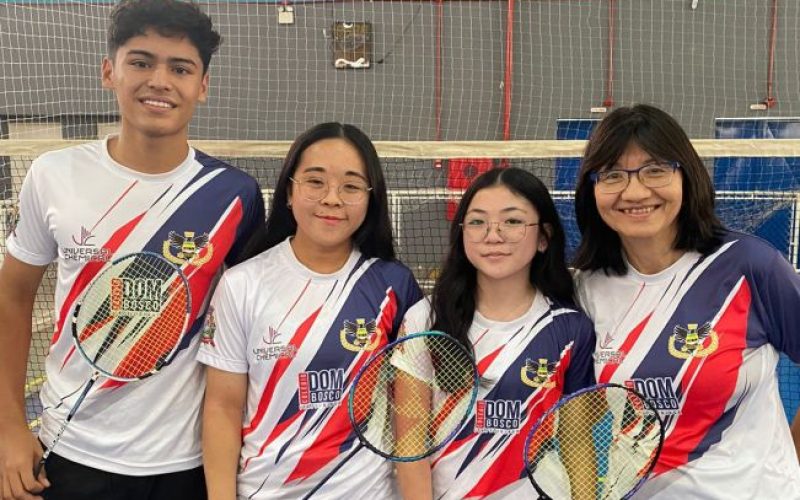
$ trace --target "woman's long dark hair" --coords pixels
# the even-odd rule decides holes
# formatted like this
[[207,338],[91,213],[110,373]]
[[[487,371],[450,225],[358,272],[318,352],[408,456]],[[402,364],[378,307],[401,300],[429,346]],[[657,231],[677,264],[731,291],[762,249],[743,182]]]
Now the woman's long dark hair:
[[297,168],[302,153],[313,144],[321,140],[337,138],[344,139],[357,149],[365,165],[367,180],[372,189],[369,194],[369,202],[365,220],[352,236],[353,244],[367,258],[377,257],[386,260],[394,260],[395,256],[385,180],[377,153],[370,139],[359,129],[352,125],[331,122],[316,125],[303,133],[295,140],[288,152],[276,185],[265,228],[248,244],[244,253],[248,257],[256,255],[278,244],[296,233],[297,223],[288,205],[288,199],[291,180]]
[[545,252],[537,252],[530,265],[530,283],[541,293],[555,302],[565,305],[574,305],[574,284],[565,262],[565,238],[564,231],[553,201],[546,187],[535,175],[518,168],[513,167],[504,169],[493,169],[477,177],[466,191],[459,204],[450,229],[450,241],[449,250],[441,274],[434,287],[432,298],[431,319],[432,329],[448,333],[471,350],[468,334],[476,308],[477,270],[466,257],[461,226],[472,199],[482,189],[497,186],[504,186],[512,192],[528,200],[538,212],[541,236],[547,238],[548,244]]

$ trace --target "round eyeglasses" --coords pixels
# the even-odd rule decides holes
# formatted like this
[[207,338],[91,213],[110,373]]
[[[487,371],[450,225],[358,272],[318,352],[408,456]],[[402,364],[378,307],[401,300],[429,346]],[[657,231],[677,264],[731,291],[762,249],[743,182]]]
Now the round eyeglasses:
[[526,223],[522,221],[514,220],[510,220],[499,222],[490,222],[479,219],[475,219],[466,221],[460,225],[465,235],[470,242],[477,243],[484,241],[489,234],[492,226],[496,226],[496,230],[504,242],[513,243],[521,241],[525,236],[527,227],[538,226],[540,223]]
[[647,164],[635,169],[613,169],[590,173],[590,177],[595,184],[599,192],[606,194],[614,194],[619,193],[625,190],[629,184],[631,175],[636,174],[640,183],[646,187],[651,188],[655,188],[667,186],[671,183],[674,173],[681,165],[677,162],[658,162]]
[[[325,198],[330,191],[331,186],[327,179],[320,177],[309,177],[298,180],[290,177],[290,180],[298,186],[298,191],[301,197],[310,201],[318,202]],[[373,189],[362,182],[348,181],[336,186],[336,193],[343,203],[350,205],[354,205],[359,204],[365,200],[369,192]]]

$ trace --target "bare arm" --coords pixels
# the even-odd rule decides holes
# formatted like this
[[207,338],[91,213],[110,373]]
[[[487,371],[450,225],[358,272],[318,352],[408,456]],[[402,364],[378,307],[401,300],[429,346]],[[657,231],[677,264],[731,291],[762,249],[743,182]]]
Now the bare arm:
[[800,407],[797,413],[794,418],[791,429],[794,443],[798,458],[800,462]]
[[[394,429],[396,442],[395,454],[404,457],[422,456],[427,450],[424,444],[429,441],[428,434],[431,430],[430,422],[432,418],[431,391],[428,385],[399,369],[394,385],[395,421]],[[430,463],[428,458],[414,462],[396,462],[396,476],[402,497],[406,500],[431,500],[433,495]]]
[[49,485],[43,471],[38,478],[33,478],[33,471],[42,454],[41,446],[27,426],[24,393],[27,360],[31,341],[31,318],[37,289],[47,266],[30,266],[6,253],[0,272],[0,390],[0,483],[0,491],[4,498],[20,498],[25,499],[40,498],[36,495]]
[[237,490],[237,474],[242,442],[241,434],[243,409],[246,401],[247,383],[247,375],[242,373],[233,373],[207,367],[207,385],[204,402],[202,440],[204,468],[209,498],[211,500],[235,499]]
[[[563,446],[562,453],[566,470],[570,479],[572,496],[573,499],[596,499],[597,474],[594,443],[591,432],[592,427],[596,421],[591,414],[589,401],[583,398],[570,405],[563,407],[561,413],[562,419],[559,426],[560,442]],[[595,404],[604,404],[597,398],[593,398]]]
[[396,465],[396,476],[401,495],[404,500],[431,500],[433,496],[432,487],[432,477],[429,459],[424,459],[416,462],[398,462]]

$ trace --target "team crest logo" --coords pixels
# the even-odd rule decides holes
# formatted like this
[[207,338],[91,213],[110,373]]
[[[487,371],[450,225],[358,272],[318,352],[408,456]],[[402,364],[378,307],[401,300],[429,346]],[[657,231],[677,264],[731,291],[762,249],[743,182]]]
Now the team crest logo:
[[366,321],[364,318],[360,318],[353,322],[346,320],[344,322],[344,327],[340,332],[340,339],[343,347],[348,350],[356,352],[361,351],[372,351],[379,345],[382,335],[382,331],[376,324],[375,320]]
[[698,358],[703,358],[714,352],[718,347],[719,340],[718,335],[711,327],[710,323],[707,322],[698,328],[698,325],[693,323],[687,324],[687,329],[677,324],[674,328],[673,333],[669,338],[668,346],[669,352],[672,356],[679,359]]
[[216,323],[214,311],[213,307],[209,307],[205,320],[204,326],[201,332],[201,343],[204,344],[209,345],[212,347],[216,347],[214,340],[215,333],[216,329]]
[[524,384],[536,388],[551,388],[555,386],[555,381],[550,379],[555,370],[555,363],[548,363],[547,358],[539,358],[537,363],[530,359],[526,359],[525,365],[521,367],[521,379]]
[[[170,231],[168,235],[168,239],[163,242],[162,252],[165,258],[177,265],[182,265],[187,263],[196,266],[201,266],[210,260],[213,255],[213,246],[209,241],[209,236],[207,232],[197,236],[191,231],[184,231],[182,236],[174,231]],[[206,250],[205,255],[200,258],[200,253],[205,248]]]

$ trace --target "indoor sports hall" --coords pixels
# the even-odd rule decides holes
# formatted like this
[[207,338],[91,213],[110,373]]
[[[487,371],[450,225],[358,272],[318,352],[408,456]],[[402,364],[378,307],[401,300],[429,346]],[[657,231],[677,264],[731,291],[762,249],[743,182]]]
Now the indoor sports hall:
[[[314,123],[334,120],[359,126],[375,141],[388,179],[391,215],[399,255],[427,291],[435,279],[447,246],[448,229],[460,195],[476,175],[496,166],[519,166],[545,180],[567,229],[568,253],[573,254],[580,238],[572,204],[576,178],[585,143],[597,122],[616,107],[649,102],[671,113],[687,131],[714,180],[718,215],[727,227],[766,239],[800,270],[800,2],[793,0],[221,0],[200,2],[223,36],[223,45],[213,59],[208,102],[196,111],[190,135],[196,148],[227,161],[257,178],[267,201],[291,140]],[[112,0],[0,0],[0,253],[16,223],[19,189],[32,160],[43,153],[112,134],[119,127],[114,94],[100,87],[99,67],[105,52],[105,30]],[[44,380],[43,364],[55,320],[52,301],[57,270],[52,267],[41,287],[33,319],[34,332],[25,390],[30,428],[36,430],[41,410],[37,394]],[[781,394],[788,420],[800,407],[800,369],[783,356],[778,368]],[[78,251],[91,251],[95,244],[89,224],[71,237]]]

